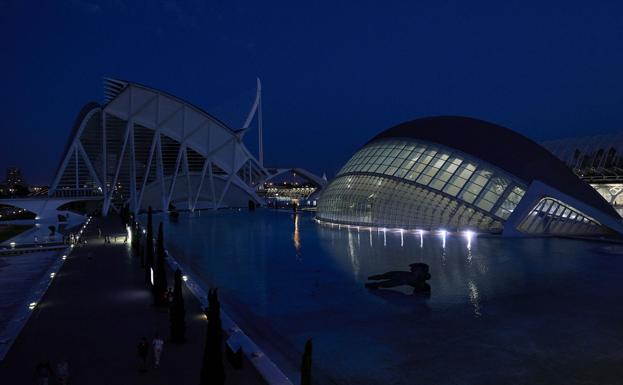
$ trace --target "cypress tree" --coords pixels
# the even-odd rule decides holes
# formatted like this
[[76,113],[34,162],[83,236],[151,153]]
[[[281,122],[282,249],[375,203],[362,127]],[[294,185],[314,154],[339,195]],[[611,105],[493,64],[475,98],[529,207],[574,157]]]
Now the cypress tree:
[[177,269],[175,273],[173,301],[170,308],[170,339],[174,342],[181,343],[185,341],[185,333],[186,329],[185,320],[185,306],[182,291],[182,273],[180,269]]
[[166,301],[164,297],[167,289],[167,282],[165,262],[165,253],[163,237],[163,223],[160,221],[158,235],[156,245],[156,260],[154,264],[154,284],[152,291],[154,298],[154,303],[159,306],[163,306],[166,305]]
[[311,385],[312,383],[311,371],[312,361],[312,339],[310,338],[306,342],[301,364],[301,385]]
[[132,236],[131,243],[131,248],[134,256],[135,256],[139,255],[138,250],[139,252],[139,238],[140,240],[139,232],[139,228],[137,222],[133,219],[132,218],[130,225],[131,223],[131,232]]
[[222,329],[220,315],[220,304],[218,300],[218,289],[210,289],[208,295],[209,304],[207,313],[208,317],[208,322],[206,336],[206,342],[205,346],[201,372],[200,385],[223,385],[225,381],[225,375],[223,363],[222,334]]
[[135,234],[134,232],[136,239],[136,248],[137,256],[140,256],[140,261],[141,267],[145,268],[145,259],[144,248],[141,243],[142,237],[143,239],[142,234],[140,226],[138,223],[134,223],[136,224],[135,229],[136,227]]
[[151,287],[151,269],[153,268],[154,262],[153,234],[152,217],[152,209],[149,205],[148,212],[148,218],[146,238],[145,247],[145,283]]

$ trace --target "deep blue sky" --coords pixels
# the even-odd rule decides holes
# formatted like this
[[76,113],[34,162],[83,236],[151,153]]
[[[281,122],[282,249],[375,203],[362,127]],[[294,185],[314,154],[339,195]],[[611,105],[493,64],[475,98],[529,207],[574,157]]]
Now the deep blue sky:
[[232,1],[84,0],[0,0],[0,117],[0,166],[21,165],[28,182],[49,183],[75,116],[87,100],[102,101],[102,78],[107,76],[127,79],[165,90],[230,120],[237,115],[240,125],[257,76],[263,81],[266,164],[299,166],[332,176],[357,148],[381,130],[406,120],[429,115],[456,114],[476,117],[502,124],[537,140],[620,131],[623,125],[623,2],[542,1],[356,1],[299,2]]

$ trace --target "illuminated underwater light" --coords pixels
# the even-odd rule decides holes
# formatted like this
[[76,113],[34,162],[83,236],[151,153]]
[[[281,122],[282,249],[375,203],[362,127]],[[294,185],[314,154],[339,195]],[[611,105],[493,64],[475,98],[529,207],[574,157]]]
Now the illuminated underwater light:
[[445,250],[446,245],[446,241],[447,233],[448,233],[447,231],[442,229],[440,232],[442,239],[442,248],[444,248]]
[[472,239],[474,236],[474,232],[467,230],[469,231],[465,231],[464,234],[467,240],[467,249],[470,250],[471,250],[471,243]]

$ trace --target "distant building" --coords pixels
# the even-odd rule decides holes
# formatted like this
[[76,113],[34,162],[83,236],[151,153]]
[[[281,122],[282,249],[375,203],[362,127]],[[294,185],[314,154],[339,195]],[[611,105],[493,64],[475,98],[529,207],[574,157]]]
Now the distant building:
[[322,178],[304,169],[298,168],[265,168],[270,175],[263,184],[258,187],[258,194],[265,198],[267,204],[272,207],[281,207],[296,204],[303,207],[316,207],[316,197],[321,190],[326,186],[327,182],[326,177]]
[[5,184],[11,189],[15,189],[16,186],[25,186],[25,184],[24,180],[22,176],[21,169],[16,167],[10,167],[6,169],[6,180]]
[[48,189],[50,189],[46,186],[30,186],[28,190],[29,190],[29,196],[47,196],[48,194]]

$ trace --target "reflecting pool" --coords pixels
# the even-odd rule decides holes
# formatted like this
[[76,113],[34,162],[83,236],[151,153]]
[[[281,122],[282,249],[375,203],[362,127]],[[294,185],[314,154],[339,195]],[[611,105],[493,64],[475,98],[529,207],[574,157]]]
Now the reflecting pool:
[[[314,222],[312,215],[260,210],[252,213],[245,210],[184,214],[174,223],[164,217],[167,248],[206,286],[219,286],[225,309],[286,373],[294,378],[306,338],[313,338],[315,379],[318,383],[355,384],[516,384],[621,383],[623,376],[623,248],[602,243],[559,239],[506,239],[494,237],[468,238],[462,235],[426,234],[373,231],[321,226]],[[364,286],[368,276],[394,270],[407,270],[412,262],[424,262],[430,265],[432,291],[429,298],[413,295],[408,289],[368,290]]]

